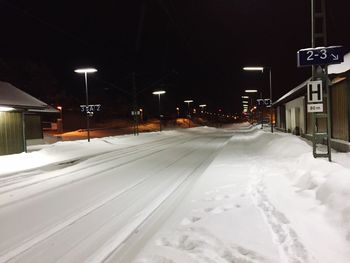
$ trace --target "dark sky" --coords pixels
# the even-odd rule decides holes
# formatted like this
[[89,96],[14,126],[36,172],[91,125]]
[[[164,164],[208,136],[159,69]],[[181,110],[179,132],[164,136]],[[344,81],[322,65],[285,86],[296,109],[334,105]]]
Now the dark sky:
[[[241,99],[244,89],[253,88],[262,90],[265,97],[269,97],[268,88],[268,74],[242,72],[241,67],[248,65],[260,65],[271,66],[273,75],[273,92],[276,99],[309,77],[310,68],[296,68],[296,52],[302,48],[310,47],[310,1],[302,0],[289,1],[275,0],[176,0],[46,1],[30,1],[0,0],[0,56],[8,60],[29,60],[45,63],[52,74],[58,81],[59,87],[69,94],[78,94],[83,95],[82,78],[72,71],[78,67],[88,65],[96,67],[98,71],[91,82],[91,92],[95,94],[110,89],[115,89],[113,96],[128,97],[127,93],[121,91],[131,92],[132,72],[136,72],[136,83],[139,94],[138,98],[140,105],[154,102],[151,92],[157,88],[167,89],[167,93],[164,97],[166,107],[185,106],[183,100],[189,98],[195,100],[195,104],[207,103],[210,110],[221,108],[228,112],[237,112],[241,110]],[[343,45],[346,51],[350,51],[350,39],[348,15],[349,5],[347,0],[331,0],[327,4],[328,45]],[[154,87],[148,87],[154,82]]]

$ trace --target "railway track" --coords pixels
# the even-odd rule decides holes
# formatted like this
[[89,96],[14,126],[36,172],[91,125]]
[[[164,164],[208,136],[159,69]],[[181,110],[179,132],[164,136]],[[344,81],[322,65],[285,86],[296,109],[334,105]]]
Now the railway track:
[[[1,231],[2,241],[0,245],[0,262],[107,262],[122,262],[122,258],[129,260],[131,254],[124,251],[134,251],[130,243],[135,244],[129,240],[135,239],[135,232],[144,237],[149,225],[156,222],[152,218],[158,213],[164,214],[166,204],[170,204],[170,200],[178,200],[174,196],[181,197],[180,193],[200,175],[202,170],[208,166],[222,144],[226,142],[228,138],[212,136],[208,135],[178,137],[167,140],[107,153],[103,156],[96,156],[60,170],[50,171],[55,174],[52,178],[21,185],[21,181],[8,185],[7,192],[2,188],[2,194],[9,194],[26,189],[33,190],[41,184],[51,182],[70,176],[74,179],[68,182],[63,180],[58,182],[52,183],[42,191],[32,194],[27,190],[27,198],[14,199],[6,205],[0,208],[0,224],[4,227],[10,218],[22,213],[14,208],[43,206],[43,209],[38,209],[43,215],[33,219],[40,221],[35,224],[30,224],[32,229],[26,230],[22,226],[24,233],[12,237],[11,230]],[[85,200],[84,196],[79,198],[73,194],[78,189],[86,189]],[[58,210],[45,206],[51,200],[55,200]],[[68,203],[72,208],[66,209],[63,201],[58,198],[67,198]],[[101,191],[91,191],[95,185]],[[77,169],[80,164],[86,169]],[[47,216],[53,212],[55,216]],[[40,224],[41,219],[46,224]],[[117,187],[112,187],[115,182]],[[151,163],[156,160],[162,161]],[[99,169],[100,164],[103,169]]]

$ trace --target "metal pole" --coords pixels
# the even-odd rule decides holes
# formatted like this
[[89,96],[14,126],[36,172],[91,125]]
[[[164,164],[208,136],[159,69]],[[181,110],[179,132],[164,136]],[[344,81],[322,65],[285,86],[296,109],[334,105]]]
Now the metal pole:
[[332,134],[331,117],[332,119],[331,112],[331,105],[332,107],[331,100],[331,94],[328,80],[328,66],[326,66],[325,71],[325,78],[327,97],[327,141],[328,159],[330,163],[332,161],[331,154],[331,138]]
[[[315,9],[314,4],[314,0],[311,0],[311,47],[314,48],[315,46],[315,36],[314,19],[314,11]],[[313,68],[314,70],[314,65]]]
[[159,131],[163,130],[162,129],[161,122],[161,107],[160,104],[161,106],[160,102],[160,98],[161,94],[158,94],[159,100]]
[[[315,12],[314,4],[314,0],[311,0],[311,47],[314,48],[315,48],[315,37],[314,18],[314,10]],[[316,143],[315,132],[316,120],[316,116],[314,112],[311,113],[312,123],[312,135],[313,151],[313,155],[315,159],[316,157]],[[316,66],[312,65],[312,75],[311,79],[312,81],[315,80],[315,67]]]
[[21,115],[22,119],[22,131],[23,147],[23,151],[26,152],[27,152],[27,148],[26,135],[26,129],[25,120],[25,116],[24,112],[21,113],[22,117]]
[[[263,107],[265,107],[260,105],[261,109],[261,129],[263,129]],[[262,90],[260,93],[260,98],[263,99],[262,94]]]
[[88,96],[88,91],[87,76],[87,72],[84,73],[85,77],[85,83],[86,99],[86,116],[87,132],[88,142],[90,142],[90,131],[89,116],[88,105],[89,107]]
[[189,129],[190,127],[190,102],[188,102],[188,119]]
[[272,99],[272,70],[273,69],[269,68],[269,74],[270,90],[270,119],[271,129],[271,133],[273,133],[273,114]]

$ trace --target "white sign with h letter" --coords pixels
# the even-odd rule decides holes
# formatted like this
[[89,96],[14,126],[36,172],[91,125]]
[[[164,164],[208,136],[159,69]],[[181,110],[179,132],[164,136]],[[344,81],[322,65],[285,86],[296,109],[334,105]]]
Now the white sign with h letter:
[[308,103],[312,103],[323,102],[322,85],[322,81],[320,80],[316,80],[318,81],[309,81],[307,84],[307,97]]

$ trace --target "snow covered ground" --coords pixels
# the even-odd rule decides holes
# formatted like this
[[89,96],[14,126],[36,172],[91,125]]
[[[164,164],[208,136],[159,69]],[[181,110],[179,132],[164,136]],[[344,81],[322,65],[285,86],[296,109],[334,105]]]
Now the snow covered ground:
[[304,140],[292,135],[280,133],[271,133],[243,125],[236,125],[225,129],[216,129],[206,127],[158,133],[141,134],[137,137],[131,136],[122,136],[93,139],[89,144],[85,141],[61,142],[50,145],[32,147],[33,152],[0,157],[0,262],[88,262],[185,263],[189,262],[280,263],[348,263],[350,258],[350,154],[333,153],[334,163],[312,157],[312,149]]

